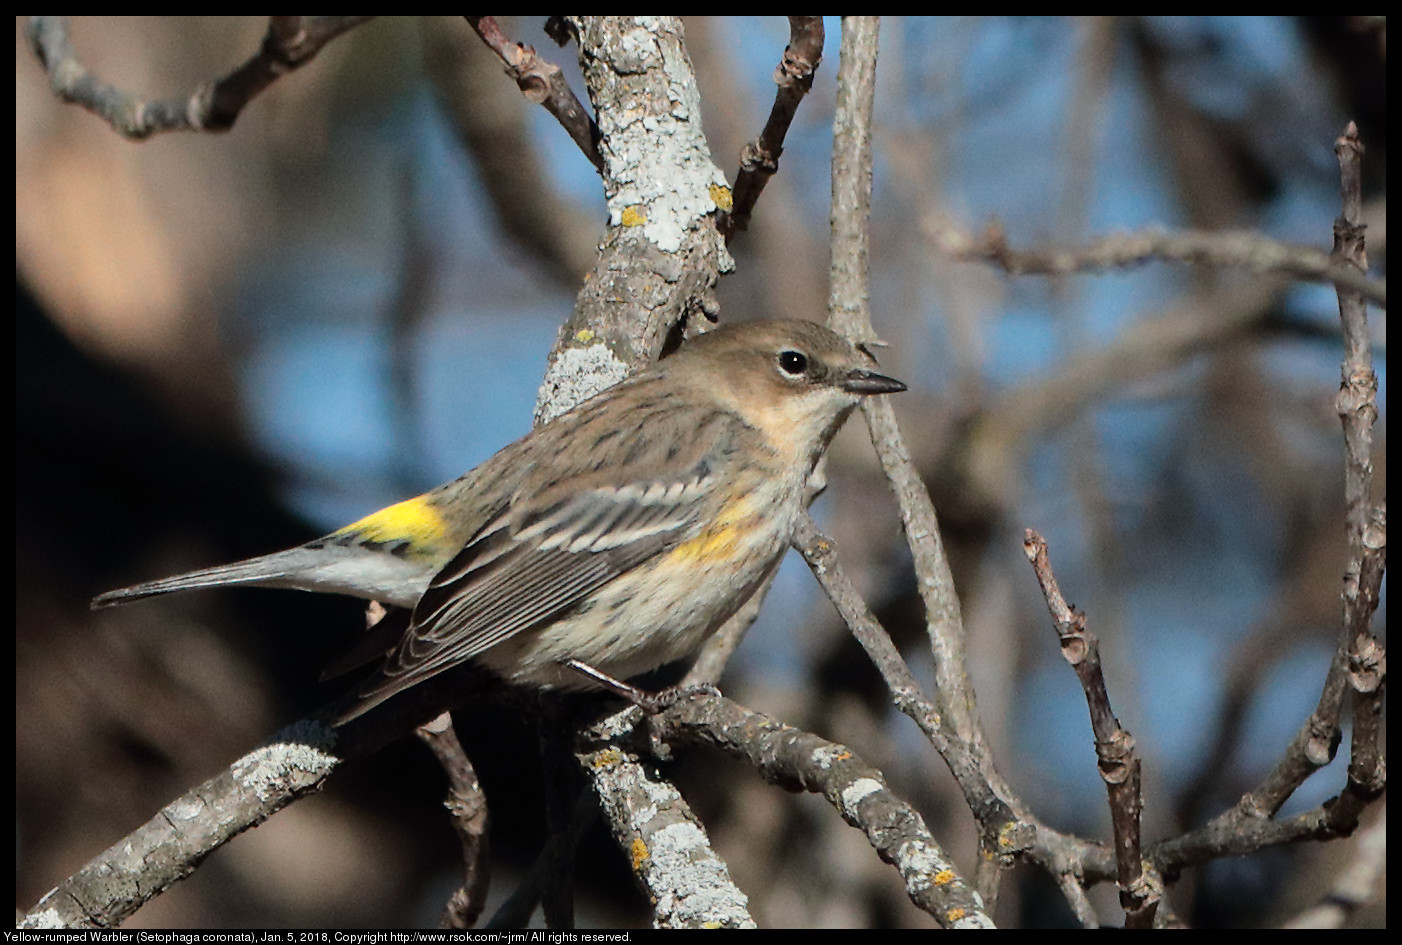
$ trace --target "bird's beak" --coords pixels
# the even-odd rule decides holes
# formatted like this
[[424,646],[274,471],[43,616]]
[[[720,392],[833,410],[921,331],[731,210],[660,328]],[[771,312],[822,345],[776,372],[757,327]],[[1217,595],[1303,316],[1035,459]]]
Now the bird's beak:
[[907,390],[907,385],[897,379],[864,369],[853,369],[846,374],[841,383],[843,389],[852,393],[863,395],[883,394],[901,392]]

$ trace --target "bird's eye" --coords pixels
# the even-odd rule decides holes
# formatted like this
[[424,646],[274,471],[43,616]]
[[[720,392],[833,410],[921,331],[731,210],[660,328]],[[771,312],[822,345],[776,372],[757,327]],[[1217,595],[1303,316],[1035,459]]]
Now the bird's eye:
[[794,377],[801,376],[806,370],[808,366],[808,359],[803,353],[793,350],[783,350],[778,356],[778,363],[780,368],[787,376]]

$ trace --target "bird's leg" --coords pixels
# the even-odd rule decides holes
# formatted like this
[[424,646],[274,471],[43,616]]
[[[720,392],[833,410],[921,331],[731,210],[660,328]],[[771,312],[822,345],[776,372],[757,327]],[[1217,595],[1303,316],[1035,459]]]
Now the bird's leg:
[[649,715],[657,715],[684,697],[696,692],[704,692],[716,696],[721,695],[715,686],[708,684],[697,686],[672,686],[655,693],[650,693],[601,671],[577,659],[562,660],[562,665],[582,674],[604,687],[623,697]]

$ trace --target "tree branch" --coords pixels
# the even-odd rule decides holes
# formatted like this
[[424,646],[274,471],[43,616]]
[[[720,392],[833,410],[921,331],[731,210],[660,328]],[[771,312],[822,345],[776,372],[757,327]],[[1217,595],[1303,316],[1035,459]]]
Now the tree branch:
[[114,928],[147,902],[193,872],[203,858],[241,832],[256,825],[299,797],[319,790],[324,781],[347,757],[327,725],[303,720],[288,727],[220,773],[169,803],[144,825],[104,851],[42,898],[17,924],[21,929],[86,928]]
[[679,19],[672,17],[571,17],[566,20],[579,41],[581,66],[600,127],[604,188],[611,220],[594,265],[552,350],[536,411],[537,424],[564,411],[657,358],[687,318],[700,312],[712,320],[719,309],[713,293],[719,276],[734,266],[714,223],[718,197],[729,198],[724,175],[712,162],[701,125],[700,102]]
[[755,928],[746,897],[734,884],[724,861],[716,853],[702,823],[672,784],[662,779],[636,756],[611,742],[640,718],[640,711],[631,707],[590,729],[587,736],[594,741],[577,751],[576,758],[594,786],[617,844],[629,861],[633,873],[654,905],[654,925],[667,928]]
[[751,765],[769,782],[824,795],[848,824],[861,829],[881,857],[901,871],[909,899],[947,928],[992,928],[992,921],[975,891],[961,878],[929,832],[918,812],[889,790],[881,773],[868,765],[849,748],[784,725],[721,696],[699,692],[690,695],[649,720],[653,736],[671,743],[703,742]]
[[69,25],[66,17],[38,16],[29,19],[25,32],[31,48],[46,70],[53,93],[63,100],[81,106],[102,118],[115,130],[129,139],[141,140],[157,133],[172,131],[222,132],[231,129],[243,108],[276,80],[310,62],[327,42],[373,18],[369,16],[272,16],[260,50],[240,67],[223,78],[204,83],[186,96],[152,101],[118,88],[93,75],[79,60],[69,38]]
[[443,706],[486,695],[499,696],[509,691],[470,666],[424,683],[376,711],[335,729],[330,724],[354,699],[352,692],[309,717],[290,724],[217,775],[170,802],[148,822],[104,851],[42,898],[18,924],[23,928],[112,928],[175,883],[191,874],[202,860],[242,831],[257,825],[298,798],[318,791],[328,777],[346,761],[368,756],[440,714]]
[[[844,22],[835,119],[829,320],[834,329],[860,343],[881,344],[871,323],[868,301],[868,241],[872,165],[871,134],[877,41],[877,17],[845,17]],[[869,398],[862,405],[875,447],[899,505],[907,541],[911,548],[935,661],[938,705],[953,731],[971,747],[977,760],[982,754],[984,740],[976,715],[974,692],[968,679],[960,605],[939,533],[937,518],[927,490],[912,461],[887,398]]]

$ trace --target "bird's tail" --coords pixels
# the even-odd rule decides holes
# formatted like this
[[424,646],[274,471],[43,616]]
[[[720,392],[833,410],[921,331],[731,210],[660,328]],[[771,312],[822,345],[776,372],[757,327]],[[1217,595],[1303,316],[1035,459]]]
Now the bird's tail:
[[342,545],[322,539],[289,550],[147,582],[103,593],[91,601],[94,610],[177,592],[235,585],[287,588],[338,594],[412,607],[427,585],[434,571],[433,563],[358,545]]

